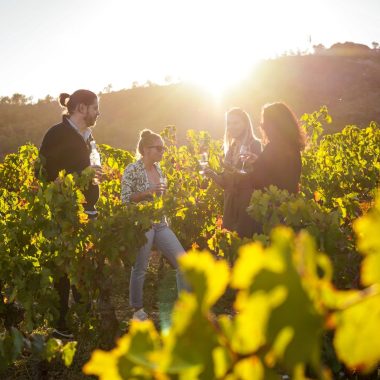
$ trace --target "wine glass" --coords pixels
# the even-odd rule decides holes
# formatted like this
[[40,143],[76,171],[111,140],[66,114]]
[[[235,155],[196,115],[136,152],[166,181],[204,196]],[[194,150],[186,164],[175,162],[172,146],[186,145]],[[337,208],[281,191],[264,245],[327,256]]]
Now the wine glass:
[[162,196],[164,193],[167,187],[167,179],[164,177],[160,177],[159,182],[161,186],[161,188],[164,190],[161,190],[160,195]]
[[239,153],[240,159],[242,162],[242,167],[240,171],[238,171],[242,174],[246,174],[247,173],[245,169],[244,170],[245,163],[249,158],[251,154],[250,151],[249,147],[245,145],[242,145],[240,148]]
[[207,141],[205,137],[201,137],[203,138],[200,138],[199,143],[199,151],[201,152],[205,152],[207,149]]
[[208,166],[208,156],[207,152],[204,152],[199,155],[198,161],[201,167],[201,170],[199,172],[202,176],[204,173],[205,168]]

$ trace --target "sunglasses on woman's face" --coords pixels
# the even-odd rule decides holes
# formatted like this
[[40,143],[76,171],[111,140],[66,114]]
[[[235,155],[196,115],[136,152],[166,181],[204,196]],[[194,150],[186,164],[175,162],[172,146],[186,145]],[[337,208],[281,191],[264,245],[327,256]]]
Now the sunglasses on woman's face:
[[166,149],[166,147],[165,146],[157,145],[155,146],[150,146],[147,148],[154,148],[158,151],[160,152],[164,152]]

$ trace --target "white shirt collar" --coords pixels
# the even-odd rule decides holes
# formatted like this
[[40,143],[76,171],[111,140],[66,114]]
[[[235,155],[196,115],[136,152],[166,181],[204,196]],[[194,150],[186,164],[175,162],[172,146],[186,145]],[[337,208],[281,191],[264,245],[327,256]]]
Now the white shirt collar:
[[85,142],[87,142],[88,139],[91,134],[91,129],[87,127],[82,133],[77,126],[75,124],[70,118],[67,118],[68,121],[71,126],[81,135]]

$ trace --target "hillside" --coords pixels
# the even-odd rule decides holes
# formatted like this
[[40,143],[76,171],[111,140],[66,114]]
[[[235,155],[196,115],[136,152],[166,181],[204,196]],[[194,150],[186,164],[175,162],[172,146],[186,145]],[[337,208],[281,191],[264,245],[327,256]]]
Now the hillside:
[[[258,122],[261,106],[266,103],[281,100],[287,102],[299,116],[303,113],[314,111],[322,105],[327,105],[334,122],[329,128],[330,132],[336,131],[348,124],[356,124],[365,127],[371,120],[380,122],[380,50],[372,50],[367,54],[353,56],[347,55],[319,54],[300,56],[289,56],[263,61],[254,68],[246,80],[229,91],[222,100],[217,101],[208,93],[197,87],[182,83],[163,86],[152,85],[102,94],[100,103],[101,115],[94,133],[98,142],[109,144],[115,147],[133,149],[139,129],[150,128],[157,131],[168,125],[177,125],[179,140],[183,140],[187,129],[204,129],[209,131],[213,137],[218,138],[223,135],[224,121],[224,113],[230,106],[241,106],[251,113],[255,126]],[[56,101],[47,100],[34,104],[9,104],[2,97],[0,107],[0,154],[15,151],[19,145],[29,141],[39,145],[46,130],[52,125],[59,122],[61,110]]]

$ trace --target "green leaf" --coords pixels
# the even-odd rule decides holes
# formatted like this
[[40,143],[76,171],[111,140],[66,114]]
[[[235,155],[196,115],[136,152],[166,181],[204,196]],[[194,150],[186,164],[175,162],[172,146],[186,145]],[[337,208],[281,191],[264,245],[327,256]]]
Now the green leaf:
[[257,357],[252,357],[254,358],[249,358],[241,360],[237,363],[234,369],[234,373],[239,379],[246,380],[259,380],[264,379],[264,368],[261,362]]
[[225,376],[229,368],[231,367],[232,363],[231,355],[225,347],[216,347],[213,351],[212,355],[213,357],[214,367],[214,371],[217,378],[221,378]]
[[357,245],[359,250],[365,257],[362,264],[361,271],[361,280],[364,285],[380,284],[380,233],[379,235],[380,227],[380,193],[379,193],[376,200],[374,208],[371,210],[364,216],[355,221],[354,225],[354,229],[358,237]]
[[265,250],[261,244],[262,243],[255,242],[256,243],[247,244],[240,248],[239,252],[239,256],[234,266],[232,274],[231,283],[232,287],[239,289],[248,289],[257,275],[264,269],[278,273],[285,271],[285,264],[281,255],[277,250]]
[[380,323],[380,294],[374,296],[369,296],[344,310],[336,314],[337,325],[334,340],[334,346],[338,356],[349,368],[361,371],[371,371],[380,360],[380,333],[379,329]]
[[118,364],[120,357],[124,352],[125,349],[121,343],[122,340],[124,342],[129,341],[129,337],[125,335],[118,343],[118,347],[108,352],[103,351],[99,350],[95,350],[92,354],[89,362],[87,362],[83,368],[83,373],[87,375],[94,375],[98,376],[100,380],[124,380],[119,373],[119,369]]
[[162,354],[160,358],[160,368],[165,373],[176,373],[188,376],[199,376],[194,378],[205,379],[215,378],[213,359],[213,354],[214,350],[218,345],[217,337],[205,311],[197,300],[196,295],[183,292],[180,297],[175,306],[172,317],[172,326],[165,338]]
[[11,331],[12,343],[12,359],[15,360],[21,353],[24,346],[24,337],[22,333],[17,329],[13,327],[12,327]]
[[160,339],[152,321],[148,320],[143,322],[137,322],[133,321],[130,330],[130,346],[126,356],[127,356],[129,360],[136,364],[145,366],[146,367],[154,368],[158,365],[150,360],[151,358],[152,352],[157,351],[161,349],[161,344]]
[[71,342],[69,342],[63,346],[61,350],[62,354],[62,360],[63,360],[66,367],[69,367],[72,363],[76,350],[77,342],[75,341]]
[[230,342],[232,350],[242,355],[253,354],[268,342],[266,336],[268,320],[273,309],[283,302],[286,297],[286,289],[283,287],[278,287],[267,293],[260,291],[250,294],[246,292],[239,292],[235,304],[235,308],[238,313],[232,321],[227,317],[221,317],[219,321],[222,329]]
[[182,256],[179,260],[180,266],[186,279],[190,284],[199,304],[201,305],[203,311],[206,312],[217,300],[224,292],[227,286],[229,279],[229,269],[227,263],[224,261],[218,261],[214,259],[210,253],[205,251],[201,252],[194,252],[194,251]]
[[[244,254],[244,260],[234,270],[233,281],[234,285],[241,283],[245,287],[249,285],[247,289],[248,294],[246,300],[242,304],[246,303],[251,295],[266,294],[267,300],[264,296],[261,301],[261,309],[267,303],[272,309],[265,324],[266,328],[266,344],[276,347],[281,347],[281,351],[274,350],[276,358],[287,368],[291,370],[300,362],[309,363],[318,368],[318,353],[320,349],[320,335],[322,331],[322,315],[318,314],[314,301],[311,296],[316,290],[312,288],[314,282],[302,281],[301,275],[305,269],[303,263],[305,263],[304,256],[309,250],[297,251],[293,233],[287,228],[276,228],[272,234],[272,245],[264,251],[256,251],[256,255],[252,254],[250,266],[254,268],[248,276],[246,268],[249,264],[248,252]],[[286,341],[287,345],[284,351],[283,328],[292,329],[292,340]],[[244,274],[251,279],[245,284],[239,278]],[[311,251],[311,255],[316,254],[315,250]],[[313,274],[313,278],[317,278],[317,274]],[[313,266],[307,268],[312,271]],[[316,264],[313,269],[317,271]],[[309,249],[313,249],[312,245]]]
[[59,339],[51,338],[46,343],[44,355],[47,360],[50,361],[54,358],[55,358],[58,352],[60,352],[61,346],[62,348],[62,343]]

